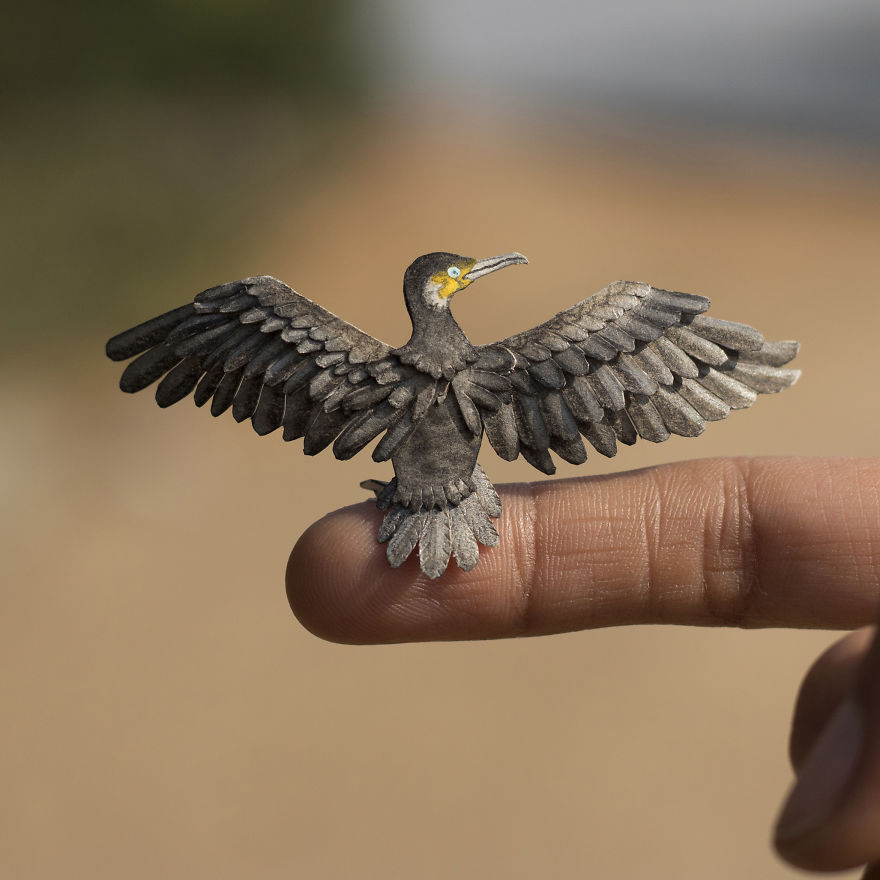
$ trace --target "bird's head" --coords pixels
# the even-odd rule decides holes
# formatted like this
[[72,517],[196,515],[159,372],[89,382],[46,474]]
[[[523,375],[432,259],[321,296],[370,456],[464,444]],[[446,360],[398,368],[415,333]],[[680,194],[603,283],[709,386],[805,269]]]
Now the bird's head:
[[433,311],[440,311],[448,309],[451,298],[478,278],[511,265],[528,263],[527,257],[515,252],[479,260],[446,252],[435,252],[418,257],[407,269],[404,278],[404,293],[410,312],[423,304]]

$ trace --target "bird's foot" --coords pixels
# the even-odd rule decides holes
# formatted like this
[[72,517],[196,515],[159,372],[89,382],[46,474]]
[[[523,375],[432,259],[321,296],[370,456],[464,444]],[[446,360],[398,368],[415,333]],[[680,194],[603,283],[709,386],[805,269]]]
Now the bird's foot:
[[372,479],[365,480],[360,483],[360,487],[364,489],[375,493],[377,508],[384,510],[391,506],[392,499],[397,487],[397,480],[395,478],[388,482]]

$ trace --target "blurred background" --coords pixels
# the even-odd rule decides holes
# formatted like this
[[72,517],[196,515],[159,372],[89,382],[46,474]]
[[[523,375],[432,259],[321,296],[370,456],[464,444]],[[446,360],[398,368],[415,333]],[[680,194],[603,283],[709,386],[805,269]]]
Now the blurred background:
[[[4,269],[0,449],[0,699],[0,875],[17,878],[290,877],[793,877],[768,848],[771,823],[790,778],[785,741],[795,690],[808,664],[834,637],[831,633],[707,631],[641,627],[510,642],[353,648],[319,642],[291,617],[283,591],[284,563],[299,533],[327,510],[362,499],[357,481],[389,473],[369,460],[302,459],[299,449],[184,404],[160,413],[149,394],[127,397],[117,391],[119,368],[102,357],[105,338],[222,281],[270,273],[389,343],[403,343],[409,330],[399,291],[403,269],[415,255],[440,248],[480,256],[521,249],[532,264],[456,300],[456,316],[477,343],[529,327],[619,277],[711,296],[715,315],[756,324],[770,338],[800,338],[804,376],[796,388],[710,429],[701,440],[638,445],[612,461],[590,459],[589,474],[697,456],[743,454],[873,455],[880,420],[871,393],[880,211],[880,9],[874,0],[602,3],[393,0],[131,0],[41,1],[2,9],[6,39],[0,59],[0,260]],[[534,471],[486,457],[494,481],[533,479]]]

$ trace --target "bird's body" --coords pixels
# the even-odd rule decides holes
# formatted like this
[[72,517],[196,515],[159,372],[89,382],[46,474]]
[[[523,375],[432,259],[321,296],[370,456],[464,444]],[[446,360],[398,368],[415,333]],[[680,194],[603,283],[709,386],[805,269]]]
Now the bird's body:
[[111,338],[106,353],[116,361],[138,356],[123,372],[122,390],[139,391],[163,376],[155,396],[166,407],[193,392],[197,406],[210,402],[214,416],[231,407],[236,421],[250,420],[259,435],[282,428],[285,441],[304,436],[304,452],[314,455],[332,443],[336,458],[349,459],[382,433],[372,455],[375,461],[391,460],[396,477],[388,484],[374,483],[379,507],[388,510],[378,537],[387,543],[389,564],[400,566],[418,544],[422,570],[433,579],[445,570],[451,555],[465,571],[478,564],[478,543],[493,547],[499,540],[492,520],[502,513],[498,497],[476,460],[485,435],[500,456],[511,461],[520,455],[545,474],[555,472],[549,450],[578,465],[587,459],[583,437],[604,456],[616,455],[617,442],[632,444],[640,437],[659,443],[672,433],[696,437],[707,423],[753,403],[759,393],[779,391],[795,381],[799,372],[781,368],[797,354],[797,342],[766,343],[752,327],[705,317],[707,298],[660,290],[644,283],[616,282],[531,330],[490,345],[473,346],[448,309],[452,295],[482,276],[526,259],[515,253],[478,261],[440,251],[417,258],[404,273],[404,297],[414,330],[407,344],[395,349],[350,325],[268,275],[206,289],[190,303]]

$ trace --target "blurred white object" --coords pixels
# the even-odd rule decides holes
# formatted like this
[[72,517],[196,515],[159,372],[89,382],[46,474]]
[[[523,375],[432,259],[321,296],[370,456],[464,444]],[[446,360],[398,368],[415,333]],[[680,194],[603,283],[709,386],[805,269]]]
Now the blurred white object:
[[624,113],[675,114],[719,122],[880,140],[880,4],[873,0],[775,0],[741,0],[736,4],[708,4],[700,0],[635,0],[617,5],[595,0],[513,5],[502,0],[383,0],[362,5],[362,33],[367,35],[366,57],[382,66],[376,82],[385,95],[445,97],[466,91],[472,113],[483,100],[540,102],[560,109],[611,110]]

